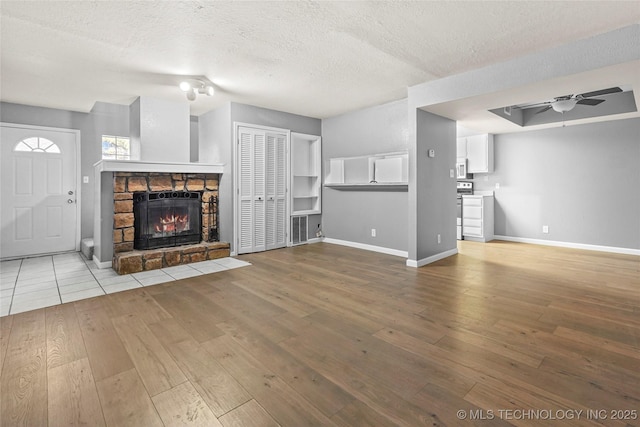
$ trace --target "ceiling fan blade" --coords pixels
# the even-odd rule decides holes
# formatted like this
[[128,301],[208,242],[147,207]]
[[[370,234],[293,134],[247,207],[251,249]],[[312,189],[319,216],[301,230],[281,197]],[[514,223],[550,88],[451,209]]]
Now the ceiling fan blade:
[[578,101],[577,104],[593,106],[599,105],[601,103],[605,101],[606,100],[600,99],[582,99]]
[[622,89],[619,87],[614,87],[606,89],[590,92],[584,93],[577,96],[581,96],[582,98],[586,98],[603,95],[614,93],[622,92]]
[[547,106],[535,112],[534,114],[539,114],[544,112],[552,108],[552,106],[551,105],[547,105]]

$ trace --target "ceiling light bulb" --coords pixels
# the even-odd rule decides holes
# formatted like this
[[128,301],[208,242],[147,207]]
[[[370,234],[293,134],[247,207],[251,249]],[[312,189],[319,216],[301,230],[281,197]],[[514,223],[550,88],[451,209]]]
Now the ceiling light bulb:
[[189,92],[191,89],[191,84],[188,82],[184,81],[182,82],[181,82],[179,86],[181,90],[185,92]]
[[186,95],[188,100],[193,101],[196,99],[197,94],[197,90],[193,89],[193,90],[188,91]]
[[213,96],[214,92],[214,90],[213,86],[206,86],[205,88],[205,92],[207,96]]

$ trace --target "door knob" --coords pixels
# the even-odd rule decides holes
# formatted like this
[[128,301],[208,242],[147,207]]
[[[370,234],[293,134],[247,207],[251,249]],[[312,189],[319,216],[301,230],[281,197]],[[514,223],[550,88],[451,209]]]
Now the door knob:
[[68,199],[67,202],[69,204],[71,204],[75,202],[71,199]]
[[68,190],[68,195],[73,195],[74,193],[71,189],[69,192]]

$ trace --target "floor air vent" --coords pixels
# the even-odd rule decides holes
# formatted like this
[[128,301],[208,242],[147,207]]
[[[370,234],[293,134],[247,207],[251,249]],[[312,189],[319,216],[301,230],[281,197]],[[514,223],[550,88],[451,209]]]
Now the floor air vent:
[[297,245],[302,244],[307,242],[308,234],[308,216],[294,216],[291,223],[292,231],[291,229],[292,243],[293,245]]

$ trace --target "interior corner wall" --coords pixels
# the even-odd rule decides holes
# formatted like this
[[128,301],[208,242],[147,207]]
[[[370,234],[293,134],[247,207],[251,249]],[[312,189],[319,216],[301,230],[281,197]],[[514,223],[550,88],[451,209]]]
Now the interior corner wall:
[[81,137],[80,168],[80,174],[89,178],[89,183],[82,183],[80,188],[81,202],[81,238],[93,237],[95,192],[94,185],[94,164],[102,158],[101,140],[103,135],[129,136],[129,106],[98,102],[94,106],[90,113],[86,113],[1,102],[0,107],[0,121],[9,123],[80,130]]
[[[495,172],[487,175],[488,181],[483,178],[475,179],[475,190],[495,190],[495,235],[632,249],[640,250],[640,190],[640,129],[640,119],[635,118],[524,132],[494,135],[494,152]],[[549,234],[542,234],[542,225],[549,226]],[[495,189],[495,183],[500,183],[500,189]]]
[[[407,236],[408,196],[406,191],[344,191],[323,187],[322,191],[323,217],[323,231],[326,237],[351,242],[403,251],[407,251]],[[408,150],[408,138],[407,99],[389,103],[345,114],[322,120],[322,158],[324,164],[331,158],[341,157],[362,156]],[[376,237],[371,237],[371,229],[376,229]]]
[[198,162],[199,156],[199,126],[198,122],[199,120],[198,116],[190,116],[190,153],[189,158],[190,162]]
[[[457,248],[456,229],[456,179],[449,174],[455,168],[456,154],[456,122],[452,120],[420,110],[416,110],[416,178],[415,182],[417,195],[416,206],[416,261],[423,260]],[[431,148],[435,151],[435,157],[431,158],[426,155]],[[438,233],[441,237],[441,243],[438,243]]]

